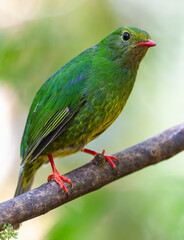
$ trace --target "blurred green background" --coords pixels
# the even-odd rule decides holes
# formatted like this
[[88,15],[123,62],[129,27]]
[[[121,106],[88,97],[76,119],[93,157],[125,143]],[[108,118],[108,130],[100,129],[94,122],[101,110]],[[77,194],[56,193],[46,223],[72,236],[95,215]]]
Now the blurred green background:
[[[155,0],[150,2],[145,0],[77,0],[32,0],[28,1],[18,0],[7,0],[0,3],[0,146],[1,154],[0,161],[1,167],[0,182],[0,201],[7,200],[13,196],[17,181],[20,161],[19,154],[19,147],[29,107],[35,94],[41,85],[56,71],[64,64],[84,50],[94,45],[116,28],[123,26],[133,26],[141,28],[150,33],[157,46],[149,50],[140,67],[134,89],[123,112],[113,125],[101,136],[87,146],[92,149],[99,151],[105,148],[109,154],[119,151],[137,143],[183,121],[184,113],[183,109],[184,103],[183,91],[184,87],[184,70],[183,66],[184,48],[183,42],[184,38],[183,13],[184,1]],[[54,239],[78,240],[95,239],[162,240],[184,239],[184,154],[182,153],[169,160],[147,168],[108,185],[102,189],[73,201],[42,216],[24,223],[19,232],[19,239],[56,240]],[[62,174],[85,163],[91,159],[87,154],[79,153],[56,161],[58,169]],[[34,183],[34,188],[45,182],[52,169],[49,165],[38,170]]]

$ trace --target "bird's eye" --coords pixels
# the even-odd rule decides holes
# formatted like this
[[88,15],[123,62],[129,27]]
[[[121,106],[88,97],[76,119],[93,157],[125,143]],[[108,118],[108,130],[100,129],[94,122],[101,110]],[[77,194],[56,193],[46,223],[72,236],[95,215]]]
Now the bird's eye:
[[126,41],[130,39],[130,34],[128,32],[124,32],[123,35],[123,40]]

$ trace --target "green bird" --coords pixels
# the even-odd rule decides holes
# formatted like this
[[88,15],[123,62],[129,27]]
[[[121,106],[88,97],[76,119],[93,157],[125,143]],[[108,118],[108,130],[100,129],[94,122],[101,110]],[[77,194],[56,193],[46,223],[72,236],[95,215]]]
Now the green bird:
[[[59,174],[54,164],[53,157],[63,157],[81,151],[94,155],[99,154],[96,152],[83,147],[104,132],[116,119],[123,109],[132,90],[135,81],[138,68],[141,61],[149,47],[157,45],[150,39],[150,35],[146,32],[137,28],[131,27],[123,27],[114,31],[93,47],[86,50],[70,61],[62,67],[44,83],[37,93],[34,99],[29,112],[21,144],[21,163],[18,184],[16,189],[15,196],[19,195],[29,190],[31,186],[35,172],[45,163],[50,162],[54,173],[48,177],[49,181],[54,179],[67,194],[68,191],[64,182],[72,183],[69,179]],[[105,159],[111,164],[112,168],[116,167],[114,160],[118,160],[112,156],[104,155]]]

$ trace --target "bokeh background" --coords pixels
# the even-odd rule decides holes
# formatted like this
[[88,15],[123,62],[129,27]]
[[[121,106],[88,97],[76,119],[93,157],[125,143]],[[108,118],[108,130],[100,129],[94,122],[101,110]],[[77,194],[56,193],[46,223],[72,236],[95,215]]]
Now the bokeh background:
[[[113,30],[122,26],[133,26],[141,28],[150,33],[157,46],[149,50],[140,67],[134,89],[123,112],[113,125],[101,136],[96,140],[89,144],[89,148],[99,151],[105,148],[109,154],[119,151],[146,139],[162,131],[183,121],[184,91],[184,28],[183,1],[156,0],[152,1],[142,0],[69,0],[32,0],[28,1],[20,0],[5,0],[0,2],[0,156],[1,171],[0,178],[0,201],[5,201],[13,196],[17,181],[20,161],[19,152],[20,142],[29,108],[33,98],[40,86],[57,70],[64,64],[84,50],[94,45]],[[97,239],[162,240],[184,239],[184,154],[182,153],[169,160],[147,168],[108,185],[98,191],[84,196],[50,212],[45,215],[24,223],[19,232],[19,239],[56,240],[54,239],[75,240]],[[65,173],[89,161],[90,157],[82,152],[69,157],[55,161],[60,172]],[[44,183],[51,172],[51,168],[48,164],[37,172],[33,188]]]

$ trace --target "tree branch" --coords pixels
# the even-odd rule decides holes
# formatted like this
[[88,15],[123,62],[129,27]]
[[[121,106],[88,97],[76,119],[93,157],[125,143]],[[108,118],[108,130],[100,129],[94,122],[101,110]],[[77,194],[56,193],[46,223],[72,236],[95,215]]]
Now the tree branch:
[[96,190],[113,181],[150,165],[154,164],[169,158],[184,150],[184,123],[167,130],[147,140],[120,152],[114,154],[120,162],[117,166],[117,171],[114,171],[108,163],[105,163],[104,157],[100,154],[95,157],[94,161],[87,164],[64,175],[72,181],[72,187],[66,183],[66,185],[69,190],[69,194],[68,196],[59,188],[58,184],[54,181],[49,182],[35,189],[0,204],[0,229],[5,222],[11,223],[12,225],[23,222],[27,220],[38,216],[44,214],[49,211],[72,200],[92,191]]

